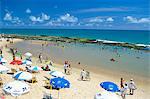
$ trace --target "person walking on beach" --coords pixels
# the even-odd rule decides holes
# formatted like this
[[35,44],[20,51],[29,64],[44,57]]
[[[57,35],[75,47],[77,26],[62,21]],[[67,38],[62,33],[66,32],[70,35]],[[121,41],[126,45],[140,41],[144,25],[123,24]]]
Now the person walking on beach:
[[66,74],[67,73],[68,63],[69,62],[65,61],[64,66],[64,73]]
[[2,58],[2,49],[0,49],[0,55]]
[[39,62],[42,63],[42,54],[40,52],[39,57]]
[[127,83],[126,83],[123,89],[122,87],[121,90],[120,89],[122,99],[125,99],[126,98],[128,86]]
[[137,89],[135,84],[133,80],[134,79],[131,79],[128,85],[130,91],[130,95],[133,95],[134,94],[134,90]]
[[71,65],[69,63],[67,70],[67,74],[70,75],[71,73]]
[[124,88],[124,79],[122,77],[120,83],[120,88]]
[[81,71],[81,80],[84,81],[86,73],[84,69]]

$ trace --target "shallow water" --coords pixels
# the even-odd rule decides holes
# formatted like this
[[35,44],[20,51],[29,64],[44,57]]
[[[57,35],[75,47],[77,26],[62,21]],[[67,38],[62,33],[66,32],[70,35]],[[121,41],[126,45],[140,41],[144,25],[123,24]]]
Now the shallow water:
[[[44,58],[48,57],[49,58],[54,61],[54,62],[63,64],[66,60],[70,62],[72,64],[76,64],[76,66],[78,62],[81,62],[82,66],[94,67],[98,67],[100,69],[104,69],[111,70],[115,72],[129,73],[141,76],[150,77],[150,71],[149,73],[150,67],[150,62],[149,64],[150,57],[150,53],[142,51],[133,50],[125,48],[119,47],[110,46],[102,45],[91,44],[71,43],[59,43],[59,46],[56,46],[54,42],[50,42],[48,46],[43,46],[42,48],[41,44],[35,44],[35,40],[33,45],[32,43],[30,43],[34,41],[23,41],[25,42],[20,42],[15,44],[14,46],[24,53],[28,51],[32,53],[33,53],[34,56],[38,56],[38,54],[42,52]],[[111,58],[115,59],[115,61],[110,61]]]

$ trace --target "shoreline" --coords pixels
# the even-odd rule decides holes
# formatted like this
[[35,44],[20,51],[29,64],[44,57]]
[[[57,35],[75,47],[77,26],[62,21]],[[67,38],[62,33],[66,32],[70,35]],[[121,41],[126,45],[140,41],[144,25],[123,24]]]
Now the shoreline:
[[55,36],[41,35],[37,36],[27,35],[11,34],[5,34],[1,37],[8,38],[14,38],[19,39],[30,40],[34,40],[49,41],[59,42],[72,43],[83,43],[87,44],[87,43],[91,44],[106,45],[114,46],[123,47],[136,50],[140,50],[148,52],[150,52],[150,45],[140,44],[139,43],[137,44],[129,43],[125,42],[111,41],[107,40],[95,39],[81,38],[69,37]]

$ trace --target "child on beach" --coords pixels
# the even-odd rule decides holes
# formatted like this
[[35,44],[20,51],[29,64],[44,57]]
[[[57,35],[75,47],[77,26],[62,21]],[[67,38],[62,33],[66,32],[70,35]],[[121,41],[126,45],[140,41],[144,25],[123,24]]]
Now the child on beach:
[[121,95],[122,99],[126,99],[125,98],[127,94],[128,85],[126,83],[123,89],[122,87],[121,89],[120,92],[121,90]]

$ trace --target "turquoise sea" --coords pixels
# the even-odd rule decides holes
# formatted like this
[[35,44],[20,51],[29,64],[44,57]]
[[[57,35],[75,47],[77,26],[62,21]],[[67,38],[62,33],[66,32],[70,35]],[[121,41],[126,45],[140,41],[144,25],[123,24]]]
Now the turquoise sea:
[[44,35],[53,36],[70,37],[87,38],[94,39],[109,40],[122,42],[135,43],[145,44],[149,45],[150,43],[150,31],[146,30],[102,30],[86,29],[1,29],[0,32],[3,33],[8,34],[12,34],[29,35]]

